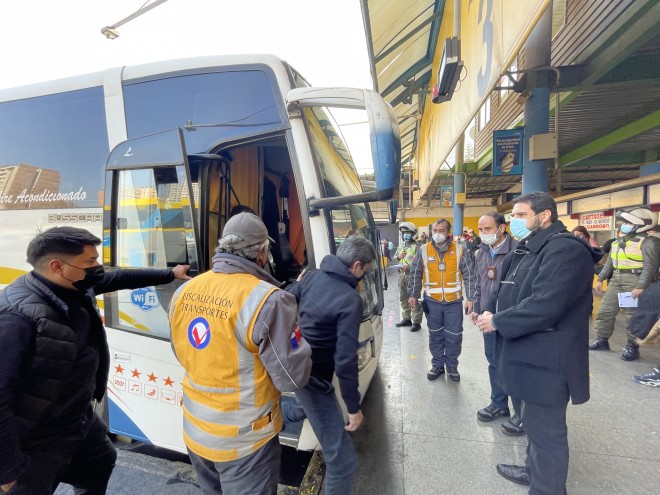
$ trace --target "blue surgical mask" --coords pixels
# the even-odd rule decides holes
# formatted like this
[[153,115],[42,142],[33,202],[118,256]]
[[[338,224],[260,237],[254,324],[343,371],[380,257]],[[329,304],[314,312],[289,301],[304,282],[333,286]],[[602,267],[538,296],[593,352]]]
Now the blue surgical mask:
[[624,234],[628,234],[632,232],[633,228],[633,226],[629,224],[622,224],[620,227],[620,231]]
[[531,232],[526,226],[527,219],[521,218],[512,218],[510,222],[510,231],[515,237],[519,239],[523,239],[528,236]]
[[403,240],[405,240],[407,241],[412,239],[412,234],[408,233],[404,233],[402,236]]

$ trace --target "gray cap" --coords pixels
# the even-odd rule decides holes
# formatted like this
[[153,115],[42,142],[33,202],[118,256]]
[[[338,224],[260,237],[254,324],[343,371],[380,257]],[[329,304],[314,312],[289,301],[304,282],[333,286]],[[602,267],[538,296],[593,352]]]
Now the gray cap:
[[251,213],[244,212],[233,216],[226,223],[222,233],[223,237],[229,234],[233,234],[241,237],[243,241],[233,245],[235,248],[240,248],[257,245],[262,243],[269,239],[272,243],[274,240],[268,236],[268,232],[266,227],[262,220],[257,216]]

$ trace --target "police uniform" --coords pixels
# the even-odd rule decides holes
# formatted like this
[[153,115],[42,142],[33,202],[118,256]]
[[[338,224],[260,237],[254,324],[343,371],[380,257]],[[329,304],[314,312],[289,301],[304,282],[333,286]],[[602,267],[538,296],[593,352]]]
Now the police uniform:
[[[410,272],[399,268],[399,290],[401,314],[401,322],[411,321],[412,324],[421,325],[423,313],[418,304],[415,308],[411,308],[408,303],[408,282]],[[399,254],[403,252],[404,256],[398,263],[410,267],[417,253],[419,246],[413,239],[400,244],[395,254],[397,260]]]
[[[602,282],[611,276],[600,306],[594,328],[599,339],[609,339],[613,333],[615,318],[620,309],[618,298],[618,294],[624,292],[630,292],[635,289],[644,289],[650,285],[655,278],[660,260],[660,239],[643,233],[627,235],[620,240],[613,242],[609,258],[598,276],[598,281]],[[629,325],[630,319],[635,312],[635,308],[623,308],[625,315],[628,340],[634,342],[635,337],[630,333]]]

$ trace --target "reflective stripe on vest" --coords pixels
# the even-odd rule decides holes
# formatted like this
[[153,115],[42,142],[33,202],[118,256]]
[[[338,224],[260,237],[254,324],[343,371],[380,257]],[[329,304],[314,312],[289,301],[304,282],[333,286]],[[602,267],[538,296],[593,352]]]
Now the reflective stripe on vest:
[[626,240],[625,248],[621,249],[618,242],[613,243],[610,255],[612,259],[613,267],[619,270],[624,270],[643,269],[643,258],[641,249],[641,245],[644,239],[643,237]]
[[[217,462],[229,461],[249,455],[263,445],[281,430],[282,420],[279,410],[279,394],[258,356],[259,347],[251,340],[255,321],[268,296],[278,288],[249,274],[221,274],[208,272],[185,284],[175,300],[171,311],[172,341],[177,357],[186,371],[183,385],[184,391],[183,416],[184,441],[189,449],[204,458]],[[192,334],[195,322],[199,325],[200,314],[204,321],[196,335]],[[207,323],[209,332],[203,331]]]
[[[441,260],[431,242],[420,247],[421,251],[420,256],[424,266],[424,291],[433,299],[438,301],[451,302],[459,300],[462,296],[462,277],[460,269],[460,262],[462,255],[462,246],[454,242],[451,243]],[[445,265],[445,271],[439,270],[438,266],[442,261]]]

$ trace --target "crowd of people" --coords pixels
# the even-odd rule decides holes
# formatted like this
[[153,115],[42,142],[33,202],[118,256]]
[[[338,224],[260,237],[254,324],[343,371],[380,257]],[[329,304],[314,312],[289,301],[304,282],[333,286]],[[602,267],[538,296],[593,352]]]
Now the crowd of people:
[[[564,494],[568,468],[567,403],[581,404],[589,400],[589,351],[608,350],[621,293],[639,302],[637,312],[625,306],[629,340],[621,358],[627,361],[639,359],[639,345],[658,338],[660,241],[656,213],[641,207],[618,213],[619,233],[605,256],[584,227],[569,231],[558,218],[556,202],[547,193],[530,193],[515,199],[509,226],[499,212],[486,213],[478,221],[479,236],[469,229],[454,240],[450,220],[440,218],[432,224],[430,236],[421,236],[413,222],[400,223],[401,242],[395,252],[387,238],[382,243],[381,261],[372,243],[361,235],[350,235],[314,269],[285,288],[268,272],[270,238],[262,219],[250,212],[236,213],[225,224],[210,271],[191,279],[184,264],[167,270],[104,270],[98,260],[101,240],[83,228],[55,227],[38,234],[27,246],[27,260],[34,268],[0,291],[0,447],[0,490],[4,493],[37,495],[53,493],[61,481],[73,485],[77,493],[104,494],[117,458],[105,425],[92,404],[105,396],[110,354],[95,295],[182,280],[169,305],[172,349],[185,371],[183,386],[183,438],[204,494],[273,494],[277,491],[281,450],[277,435],[285,424],[308,419],[320,443],[326,463],[325,494],[349,494],[358,458],[349,433],[358,430],[364,419],[360,406],[357,353],[363,302],[356,288],[375,262],[397,261],[401,317],[396,327],[419,331],[426,315],[431,363],[426,379],[434,381],[446,372],[451,381],[460,382],[459,359],[462,349],[464,316],[482,332],[491,390],[489,404],[475,412],[480,422],[500,421],[504,434],[528,437],[527,457],[524,466],[501,463],[495,467],[504,478],[530,487],[530,494]],[[589,319],[592,311],[594,267],[598,269],[596,291],[608,281],[595,323],[597,340],[589,345]],[[645,385],[660,386],[660,366],[634,379]],[[335,375],[348,416],[346,421],[333,385]],[[295,392],[295,400],[281,401],[281,392]],[[220,294],[226,303],[220,312],[213,304]]]
[[[482,333],[491,388],[490,403],[476,412],[478,421],[488,422],[504,418],[500,428],[507,435],[528,436],[526,465],[497,464],[497,472],[508,480],[530,487],[530,494],[564,494],[568,470],[568,449],[566,415],[568,401],[579,405],[589,400],[589,350],[609,350],[608,338],[612,335],[615,318],[620,309],[618,294],[626,292],[633,301],[639,301],[639,309],[624,307],[628,323],[634,313],[640,316],[635,325],[628,325],[628,343],[621,358],[628,361],[639,358],[639,344],[660,334],[659,321],[658,267],[660,263],[660,238],[655,235],[658,220],[657,213],[645,208],[622,211],[617,215],[620,227],[606,254],[584,226],[577,226],[569,232],[558,217],[556,204],[549,194],[531,193],[517,198],[514,202],[508,233],[505,218],[497,212],[486,213],[478,221],[479,237],[467,229],[453,240],[450,221],[441,218],[433,224],[431,240],[415,245],[417,228],[407,221],[398,225],[402,236],[400,279],[401,320],[396,326],[409,326],[415,331],[413,308],[423,308],[429,333],[429,346],[432,362],[426,378],[433,381],[446,372],[451,380],[460,381],[458,367],[463,331],[463,311]],[[593,307],[594,271],[597,275],[596,292],[603,292],[603,280],[609,281],[594,324],[598,339],[589,345],[589,323]],[[633,377],[641,384],[660,386],[660,365],[647,374]]]

